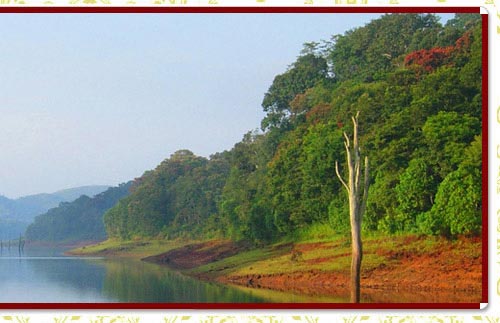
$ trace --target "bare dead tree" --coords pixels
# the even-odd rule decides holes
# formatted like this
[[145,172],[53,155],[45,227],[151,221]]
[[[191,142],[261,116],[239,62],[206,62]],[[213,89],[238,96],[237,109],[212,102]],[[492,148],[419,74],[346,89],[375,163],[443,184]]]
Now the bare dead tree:
[[351,117],[354,127],[352,145],[348,136],[344,131],[345,145],[347,155],[348,177],[348,182],[344,181],[339,172],[337,160],[335,166],[336,174],[340,181],[346,189],[349,197],[349,204],[352,248],[351,271],[351,288],[350,299],[351,303],[360,303],[360,272],[363,253],[362,249],[361,230],[362,218],[365,211],[369,185],[369,176],[368,157],[365,155],[365,165],[363,183],[362,181],[361,170],[360,151],[358,139],[358,122],[359,110],[355,117]]

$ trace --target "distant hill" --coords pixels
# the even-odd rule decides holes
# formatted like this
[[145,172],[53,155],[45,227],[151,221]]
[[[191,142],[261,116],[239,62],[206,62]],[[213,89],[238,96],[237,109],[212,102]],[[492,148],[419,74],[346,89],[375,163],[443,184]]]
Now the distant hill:
[[83,195],[92,197],[106,190],[110,186],[97,185],[92,186],[84,186],[62,190],[52,193],[44,193],[26,196],[15,199],[11,199],[0,195],[0,239],[10,239],[19,237],[19,234],[23,233],[27,227],[37,215],[47,212],[48,210],[57,206],[62,202],[69,202],[74,200]]
[[66,202],[60,203],[58,207],[53,208],[35,218],[34,222],[26,229],[26,239],[33,241],[60,242],[71,242],[106,239],[106,235],[103,222],[103,214],[117,203],[122,198],[128,195],[132,181],[115,187],[110,187],[105,191],[91,198],[85,195],[83,195],[71,202]]
[[57,206],[62,202],[71,202],[83,195],[90,197],[92,197],[104,191],[110,187],[108,186],[96,185],[94,186],[85,186],[73,188],[57,191],[53,193],[45,193],[21,197],[15,200],[14,208],[13,208],[15,217],[19,220],[32,221],[34,217],[45,212],[49,209]]

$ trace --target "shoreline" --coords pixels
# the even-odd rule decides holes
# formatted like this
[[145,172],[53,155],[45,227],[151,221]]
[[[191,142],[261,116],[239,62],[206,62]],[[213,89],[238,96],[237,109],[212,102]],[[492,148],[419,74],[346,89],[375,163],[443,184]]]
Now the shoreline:
[[88,241],[66,242],[55,242],[33,241],[26,241],[25,246],[25,247],[44,248],[61,248],[71,250],[79,248],[82,248],[91,245],[95,245],[100,243],[104,241],[100,240],[88,240]]
[[[350,279],[349,273],[350,257],[349,248],[343,240],[314,242],[283,243],[257,248],[243,242],[236,243],[228,240],[213,240],[209,241],[133,242],[120,246],[118,242],[114,248],[102,247],[103,251],[91,254],[107,257],[130,257],[167,267],[183,274],[200,280],[256,290],[270,290],[306,296],[320,297],[324,296],[348,299]],[[367,249],[362,270],[361,287],[364,300],[369,302],[388,303],[394,302],[394,295],[397,295],[398,302],[480,303],[481,299],[482,282],[481,267],[480,241],[467,239],[451,242],[437,238],[432,248],[418,252],[424,245],[430,244],[424,239],[412,236],[396,238],[395,249],[380,248],[376,246]],[[156,244],[156,251],[164,248],[163,252],[152,253],[146,249]],[[371,243],[383,244],[383,240],[375,240]],[[73,251],[73,255],[83,255]],[[408,250],[401,250],[405,245]],[[416,297],[421,301],[413,301]]]

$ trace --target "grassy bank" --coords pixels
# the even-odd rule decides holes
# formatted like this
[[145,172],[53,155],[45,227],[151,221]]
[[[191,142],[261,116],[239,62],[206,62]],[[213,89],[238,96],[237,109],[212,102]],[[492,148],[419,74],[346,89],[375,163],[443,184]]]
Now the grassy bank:
[[[87,255],[98,255],[112,257],[133,257],[173,268],[200,279],[249,288],[261,291],[270,290],[295,293],[304,296],[311,295],[320,296],[325,295],[343,298],[349,294],[350,248],[349,239],[344,236],[326,236],[309,232],[301,237],[284,240],[274,244],[257,248],[245,243],[235,243],[227,240],[193,241],[180,240],[176,241],[153,240],[149,241],[108,241],[95,245],[73,250],[70,254]],[[482,282],[482,259],[480,239],[463,238],[455,240],[448,240],[438,237],[423,237],[408,235],[392,236],[365,235],[364,240],[364,255],[362,269],[362,285],[365,301],[376,302],[394,302],[393,292],[397,291],[399,301],[413,302],[415,295],[421,295],[420,302],[480,302]],[[433,291],[439,291],[439,297],[434,295]]]
[[67,255],[84,256],[95,256],[129,258],[141,259],[149,256],[167,252],[193,242],[191,241],[169,240],[143,240],[125,241],[109,239],[105,241],[90,245],[79,247],[66,252]]

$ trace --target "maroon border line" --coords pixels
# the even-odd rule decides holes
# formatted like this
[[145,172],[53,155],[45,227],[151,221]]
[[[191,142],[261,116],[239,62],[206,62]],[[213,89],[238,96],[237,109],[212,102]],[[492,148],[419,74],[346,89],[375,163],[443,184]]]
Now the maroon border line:
[[[184,309],[189,310],[214,309],[218,310],[227,309],[250,309],[254,310],[277,309],[295,310],[310,309],[354,309],[358,310],[371,309],[416,309],[420,310],[441,309],[480,309],[480,303],[362,303],[358,304],[346,303],[0,303],[0,309],[21,310],[72,310],[76,309],[91,310],[162,309]],[[480,7],[352,7],[346,6],[324,7],[246,7],[220,7],[215,5],[210,7],[168,6],[134,7],[98,7],[94,6],[76,7],[0,7],[0,13],[64,13],[68,14],[89,13],[118,14],[125,13],[255,13],[480,13]],[[483,222],[482,231],[482,303],[488,303],[488,86],[489,82],[488,77],[488,14],[482,14],[482,62],[483,66],[482,93],[482,139],[482,197],[483,201],[482,218]]]
[[444,309],[480,309],[480,303],[361,303],[357,304],[351,303],[1,303],[0,309],[4,309],[37,310],[41,309],[52,310],[89,309],[110,310],[141,310],[170,309],[193,310],[227,310],[240,309],[263,310],[299,310],[308,309],[312,310],[333,309],[340,310],[345,309],[366,310],[400,309],[407,310],[414,309],[421,310]]
[[489,55],[488,50],[489,46],[488,33],[488,14],[482,14],[482,82],[482,137],[482,213],[482,280],[483,284],[482,289],[482,303],[488,303],[488,262],[489,264],[488,253],[489,237],[488,212],[489,208],[488,201],[488,138],[489,133],[488,128],[488,119],[489,94],[488,90],[489,82],[489,67],[488,63]]
[[80,7],[0,7],[0,13],[480,13],[480,7],[394,7],[348,7],[344,6],[332,7],[242,7],[219,7],[215,6],[209,7],[192,7],[186,6],[161,6],[156,7],[150,6],[146,7],[142,6],[134,7],[98,7],[94,6]]

